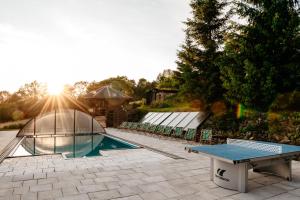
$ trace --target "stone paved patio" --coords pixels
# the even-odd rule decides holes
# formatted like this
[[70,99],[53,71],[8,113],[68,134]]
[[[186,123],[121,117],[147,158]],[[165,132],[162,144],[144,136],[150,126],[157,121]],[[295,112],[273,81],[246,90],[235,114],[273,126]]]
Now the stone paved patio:
[[238,199],[291,199],[300,199],[300,162],[293,162],[293,181],[289,182],[273,176],[268,176],[250,172],[249,175],[249,187],[250,191],[247,193],[239,193],[235,191],[227,190],[219,187],[209,180],[209,159],[200,155],[184,151],[184,147],[188,145],[185,141],[178,141],[158,138],[135,133],[126,132],[115,129],[107,129],[108,133],[131,141],[162,150],[181,157],[185,159],[173,159],[164,155],[145,149],[124,150],[110,151],[105,152],[103,156],[86,158],[64,159],[59,155],[16,158],[6,159],[0,166],[0,199],[62,199],[66,200],[105,199],[130,200],[182,199],[186,200],[199,199],[223,199],[227,200]]

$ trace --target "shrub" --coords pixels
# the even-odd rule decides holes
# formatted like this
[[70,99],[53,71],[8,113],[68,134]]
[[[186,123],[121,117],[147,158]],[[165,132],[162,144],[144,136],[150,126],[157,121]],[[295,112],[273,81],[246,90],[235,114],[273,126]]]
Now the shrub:
[[21,110],[17,110],[13,112],[12,115],[12,119],[15,121],[24,119],[24,112],[20,111]]
[[18,124],[13,124],[2,127],[0,130],[6,130],[19,129],[23,128],[24,124],[20,123]]

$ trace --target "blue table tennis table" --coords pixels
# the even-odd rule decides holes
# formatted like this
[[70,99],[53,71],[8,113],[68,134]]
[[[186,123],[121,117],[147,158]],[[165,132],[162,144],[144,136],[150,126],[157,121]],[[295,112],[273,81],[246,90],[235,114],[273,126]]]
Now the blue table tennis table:
[[248,172],[249,169],[253,169],[254,172],[261,172],[276,175],[284,178],[290,182],[292,179],[291,160],[300,158],[300,146],[280,144],[267,142],[245,140],[233,139],[227,139],[227,144],[197,146],[193,147],[185,147],[190,152],[194,152],[203,154],[211,158],[210,169],[210,174],[211,180],[215,182],[218,185],[225,188],[236,190],[240,192],[247,192]]

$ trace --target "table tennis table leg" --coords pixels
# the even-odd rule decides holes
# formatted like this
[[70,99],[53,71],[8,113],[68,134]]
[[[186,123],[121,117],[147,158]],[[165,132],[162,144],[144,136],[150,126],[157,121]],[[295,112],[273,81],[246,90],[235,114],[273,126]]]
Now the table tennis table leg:
[[238,191],[243,193],[247,192],[248,186],[248,163],[241,163],[239,164],[238,165]]
[[210,180],[213,181],[214,179],[214,159],[212,158],[210,158]]
[[[282,159],[278,160],[273,160],[268,162],[266,161],[262,163],[259,163],[258,166],[253,168],[253,171],[256,172],[263,172],[271,174],[276,175],[290,181],[292,180],[292,176],[291,161],[290,159],[286,160]],[[267,164],[264,164],[265,163]]]

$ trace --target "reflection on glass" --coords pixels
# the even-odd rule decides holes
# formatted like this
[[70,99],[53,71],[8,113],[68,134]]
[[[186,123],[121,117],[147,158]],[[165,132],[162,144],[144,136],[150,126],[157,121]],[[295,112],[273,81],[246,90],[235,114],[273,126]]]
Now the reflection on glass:
[[36,155],[49,154],[53,154],[54,152],[54,139],[56,138],[35,138],[35,153]]

